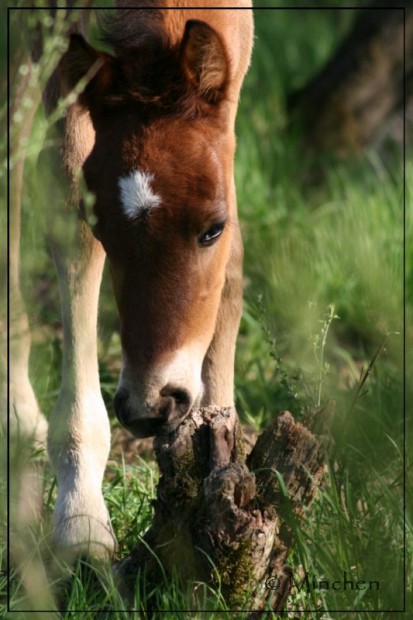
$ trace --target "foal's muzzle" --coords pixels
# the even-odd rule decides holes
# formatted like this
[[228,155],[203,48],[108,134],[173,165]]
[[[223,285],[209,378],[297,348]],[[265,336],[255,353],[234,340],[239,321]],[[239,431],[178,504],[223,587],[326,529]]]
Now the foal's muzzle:
[[192,401],[191,396],[187,390],[173,385],[167,385],[161,391],[157,402],[150,406],[146,415],[143,415],[130,405],[130,400],[129,393],[125,388],[120,388],[115,395],[114,404],[116,415],[121,424],[135,436],[139,438],[161,435],[172,431],[178,426],[190,409]]

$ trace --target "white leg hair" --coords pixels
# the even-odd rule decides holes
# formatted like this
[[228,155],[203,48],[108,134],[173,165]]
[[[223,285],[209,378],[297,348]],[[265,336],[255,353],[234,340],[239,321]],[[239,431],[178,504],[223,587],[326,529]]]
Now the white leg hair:
[[64,339],[62,383],[59,397],[49,421],[48,449],[50,460],[57,476],[58,494],[54,518],[54,544],[68,552],[68,559],[82,553],[97,557],[106,557],[116,549],[116,541],[102,494],[102,481],[110,447],[110,425],[100,389],[97,356],[97,320],[99,292],[105,256],[102,246],[94,237],[85,223],[78,224],[76,250],[51,242],[58,275],[62,307]]

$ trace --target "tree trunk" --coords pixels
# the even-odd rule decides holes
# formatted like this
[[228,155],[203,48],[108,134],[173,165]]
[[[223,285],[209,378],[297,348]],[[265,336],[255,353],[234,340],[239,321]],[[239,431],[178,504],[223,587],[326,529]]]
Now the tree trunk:
[[[158,558],[167,574],[177,573],[183,581],[202,581],[214,586],[217,572],[220,577],[221,590],[229,608],[261,610],[265,606],[273,610],[281,610],[290,591],[291,573],[284,563],[292,544],[292,536],[289,524],[293,515],[298,515],[312,500],[323,474],[325,463],[325,443],[318,430],[312,430],[294,421],[290,412],[282,412],[257,440],[250,454],[246,456],[241,428],[234,409],[204,408],[191,414],[174,433],[155,439],[155,451],[161,475],[154,505],[153,524],[132,554],[117,567],[126,594],[131,596],[136,584],[136,579],[155,584],[160,582]],[[328,410],[307,415],[307,423],[314,429],[324,428]]]
[[323,69],[303,88],[290,96],[287,102],[291,126],[302,123],[304,134],[304,143],[310,150],[333,153],[343,157],[354,153],[382,138],[387,124],[398,112],[401,126],[404,101],[404,94],[408,105],[413,95],[413,0],[403,0],[404,9],[382,0],[377,0],[368,8],[358,11],[353,28]]

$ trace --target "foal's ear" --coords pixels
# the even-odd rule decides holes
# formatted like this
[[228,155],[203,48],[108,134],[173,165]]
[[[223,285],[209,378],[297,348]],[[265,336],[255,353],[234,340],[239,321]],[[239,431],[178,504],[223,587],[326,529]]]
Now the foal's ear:
[[100,91],[111,84],[112,78],[112,57],[105,53],[96,50],[86,42],[84,38],[78,34],[71,34],[69,48],[62,58],[59,65],[59,71],[64,87],[64,95],[68,94],[85,77],[86,83],[80,98],[87,106],[87,101],[91,94],[88,86],[94,81],[92,85]]
[[186,24],[185,31],[181,47],[182,61],[185,74],[190,83],[194,86],[200,96],[210,103],[217,103],[221,101],[225,94],[228,78],[229,63],[224,46],[219,36],[214,29],[204,22],[196,20],[189,20]]

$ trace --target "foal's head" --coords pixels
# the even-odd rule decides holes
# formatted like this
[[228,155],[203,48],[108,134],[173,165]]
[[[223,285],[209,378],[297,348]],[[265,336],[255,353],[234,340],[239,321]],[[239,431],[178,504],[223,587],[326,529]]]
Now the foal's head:
[[214,332],[232,239],[230,195],[232,174],[233,140],[228,114],[227,92],[230,69],[225,48],[218,34],[204,22],[188,21],[179,45],[170,46],[164,35],[161,24],[138,37],[133,45],[123,43],[120,33],[112,32],[108,39],[118,44],[115,57],[97,52],[80,37],[74,36],[60,69],[70,86],[88,73],[93,76],[80,98],[82,109],[91,116],[95,132],[95,145],[83,168],[88,187],[95,194],[96,234],[107,254],[119,313],[123,356],[122,370],[115,402],[116,413],[121,423],[137,436],[147,436],[164,432],[177,426],[187,412],[202,400],[202,366]]

